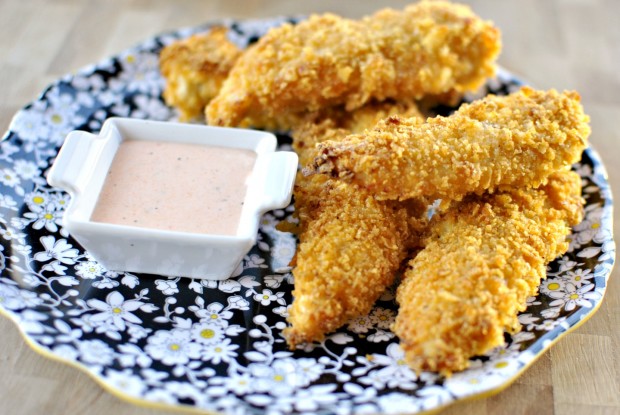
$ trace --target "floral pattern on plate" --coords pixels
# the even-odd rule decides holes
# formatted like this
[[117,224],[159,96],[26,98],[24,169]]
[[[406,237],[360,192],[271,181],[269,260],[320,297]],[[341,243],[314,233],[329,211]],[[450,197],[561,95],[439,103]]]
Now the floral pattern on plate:
[[[289,351],[281,335],[291,300],[293,279],[288,264],[296,248],[295,237],[275,230],[276,223],[292,216],[293,206],[268,213],[262,218],[258,241],[231,278],[220,282],[114,272],[105,269],[73,240],[62,227],[61,218],[69,197],[47,185],[44,177],[68,131],[78,129],[97,132],[106,118],[114,116],[169,120],[177,115],[161,101],[163,81],[158,71],[158,52],[164,45],[208,26],[162,35],[53,84],[36,100],[17,113],[0,147],[0,306],[36,346],[64,360],[77,363],[95,378],[122,396],[177,406],[181,405],[232,414],[329,413],[344,414],[418,412],[438,408],[455,400],[499,388],[520,373],[557,338],[592,314],[601,302],[616,254],[612,233],[612,200],[604,168],[597,154],[589,148],[575,167],[583,179],[586,219],[573,230],[569,252],[551,264],[538,296],[528,299],[528,308],[519,318],[524,330],[508,339],[506,346],[472,360],[471,368],[446,379],[431,373],[414,374],[404,363],[402,350],[389,328],[397,312],[393,289],[386,291],[370,314],[353,320],[320,343]],[[286,18],[228,23],[231,39],[243,48]],[[483,93],[505,94],[517,88],[520,82],[502,70],[497,79],[490,81]],[[290,138],[280,135],[281,149],[290,149]],[[168,257],[161,260],[172,265],[184,258]]]

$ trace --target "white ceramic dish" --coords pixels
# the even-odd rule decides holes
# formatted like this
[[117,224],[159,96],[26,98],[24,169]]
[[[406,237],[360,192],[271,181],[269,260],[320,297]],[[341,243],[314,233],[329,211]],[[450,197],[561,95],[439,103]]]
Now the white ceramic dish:
[[[110,118],[104,123],[99,136],[83,131],[73,131],[67,137],[47,177],[49,184],[67,191],[71,197],[71,202],[64,214],[63,225],[74,238],[99,262],[110,270],[181,276],[204,279],[222,280],[229,277],[256,241],[260,217],[269,210],[286,207],[290,202],[298,160],[293,152],[274,152],[278,141],[273,134],[266,132],[124,118]],[[140,140],[163,141],[245,149],[253,151],[257,154],[236,235],[230,236],[179,232],[96,222],[92,221],[91,217],[112,161],[123,140]],[[176,261],[161,261],[162,257],[175,256]]]

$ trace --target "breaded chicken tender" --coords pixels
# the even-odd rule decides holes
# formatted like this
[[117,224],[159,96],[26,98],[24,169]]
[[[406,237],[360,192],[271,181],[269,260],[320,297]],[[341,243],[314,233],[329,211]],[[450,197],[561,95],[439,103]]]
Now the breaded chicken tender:
[[[305,177],[299,174],[294,189],[295,209],[299,222],[298,234],[300,242],[295,258],[293,273],[295,282],[294,299],[288,320],[291,325],[284,334],[292,349],[300,343],[322,340],[326,334],[340,327],[352,318],[367,314],[381,294],[393,283],[396,273],[409,250],[419,245],[421,236],[426,227],[426,204],[420,201],[411,201],[406,204],[378,201],[368,192],[353,185],[332,180],[324,176]],[[307,159],[314,154],[312,145],[326,139],[336,140],[351,134],[351,129],[364,130],[386,115],[401,112],[418,115],[415,105],[384,103],[363,108],[336,118],[325,118],[298,128],[293,134],[294,146],[301,160]]]
[[551,173],[578,161],[590,135],[589,117],[585,115],[577,92],[538,91],[526,87],[508,96],[489,96],[469,104],[464,104],[451,116],[430,118],[425,122],[415,118],[390,117],[370,131],[333,142],[328,141],[317,145],[318,154],[313,164],[305,170],[305,174],[322,173],[356,184],[374,193],[378,199],[401,200],[414,197],[425,197],[430,199],[459,200],[469,193],[481,194],[509,187],[536,187],[542,184]]
[[517,313],[526,309],[526,297],[534,295],[541,280],[546,274],[546,264],[568,249],[567,237],[571,227],[582,220],[581,178],[575,172],[563,171],[552,174],[547,184],[538,189],[517,189],[479,196],[469,196],[431,219],[430,234],[425,247],[409,264],[396,295],[400,307],[393,330],[400,339],[408,364],[416,371],[430,370],[448,374],[467,368],[470,357],[482,354],[504,343],[504,331],[515,333],[520,328]]
[[166,81],[166,85],[163,95],[166,104],[178,108],[180,113],[180,120],[187,121],[200,117],[204,112],[205,107],[218,93],[231,68],[242,52],[239,48],[227,39],[226,35],[227,29],[223,27],[214,27],[208,33],[197,34],[190,37],[173,43],[165,47],[160,53],[160,70]]
[[292,325],[283,332],[289,345],[293,347],[300,343],[322,340],[326,334],[335,330],[352,318],[369,313],[376,300],[393,282],[397,271],[407,252],[408,230],[406,209],[377,201],[372,195],[349,184],[329,180],[320,187],[321,193],[314,195],[313,200],[317,200],[320,195],[325,196],[311,213],[301,234],[293,272],[295,284],[293,294],[294,300],[290,309],[288,320]]
[[475,90],[489,77],[495,73],[495,60],[501,47],[499,32],[493,25],[478,18],[468,6],[439,1],[424,1],[410,6],[403,11],[385,9],[361,20],[351,20],[331,14],[315,15],[295,25],[287,24],[271,30],[243,54],[232,69],[219,94],[208,106],[206,112],[208,123],[212,125],[262,127],[266,124],[277,125],[281,128],[291,127],[301,114],[341,105],[349,112],[371,101],[418,99],[430,94],[437,95]]

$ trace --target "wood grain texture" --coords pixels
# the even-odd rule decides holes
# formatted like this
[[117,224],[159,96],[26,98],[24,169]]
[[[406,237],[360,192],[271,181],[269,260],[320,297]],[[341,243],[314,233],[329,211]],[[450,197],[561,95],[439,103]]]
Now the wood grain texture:
[[[357,18],[376,9],[378,2],[353,0],[328,1],[274,0],[270,1],[134,0],[0,0],[0,127],[5,131],[13,114],[22,106],[32,100],[54,79],[120,51],[160,32],[220,18],[255,18],[329,11]],[[592,120],[592,144],[600,152],[609,172],[613,193],[620,196],[620,54],[620,2],[615,0],[520,0],[506,1],[465,0],[479,14],[494,21],[502,30],[504,47],[500,63],[538,88],[577,89]],[[510,387],[494,397],[458,403],[441,412],[445,414],[619,414],[620,407],[620,270],[615,267],[603,305],[595,316],[581,327],[561,340]],[[106,392],[85,374],[73,368],[42,357],[32,351],[9,320],[0,318],[0,412],[15,415],[107,414],[130,415],[175,413],[138,407],[119,400]],[[407,1],[383,1],[382,5],[401,8]]]

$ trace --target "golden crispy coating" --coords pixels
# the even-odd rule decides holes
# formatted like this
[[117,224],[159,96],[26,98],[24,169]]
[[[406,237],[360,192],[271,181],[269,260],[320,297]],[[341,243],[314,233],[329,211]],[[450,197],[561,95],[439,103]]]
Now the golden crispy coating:
[[162,74],[166,79],[166,86],[163,96],[166,103],[179,109],[181,121],[186,121],[196,118],[202,115],[208,102],[216,96],[234,63],[241,54],[241,50],[226,38],[227,29],[223,27],[214,27],[207,33],[197,34],[166,46],[160,53],[160,67]]
[[[302,124],[294,129],[291,134],[293,141],[292,147],[299,157],[299,164],[303,166],[307,164],[313,160],[316,154],[315,148],[318,143],[326,141],[336,141],[341,140],[346,137],[351,133],[349,129],[341,127],[339,128],[333,119],[329,118],[313,122],[307,122]],[[302,175],[299,175],[296,181],[306,178]]]
[[475,15],[469,7],[442,1],[430,2],[424,1],[407,7],[404,11],[385,9],[359,21],[342,18],[331,14],[315,15],[296,25],[287,24],[271,30],[264,36],[238,60],[218,95],[209,105],[206,112],[209,124],[227,126],[275,124],[283,128],[292,126],[297,115],[343,104],[348,112],[372,101],[418,99],[429,94],[443,94],[450,91],[462,92],[477,89],[495,70],[495,61],[500,49],[499,30]]
[[[292,133],[293,143],[293,148],[299,157],[300,165],[304,165],[310,162],[314,156],[316,144],[329,140],[336,141],[341,140],[352,133],[361,132],[373,127],[385,117],[396,114],[409,117],[423,118],[415,103],[411,101],[403,102],[387,102],[369,104],[350,112],[336,108],[321,112],[310,114],[305,122],[295,128]],[[329,181],[327,177],[320,176],[308,177],[298,174],[296,180],[294,192],[296,215],[300,222],[300,233],[306,224],[313,218],[322,200],[329,196],[329,192],[323,188],[332,189],[332,184],[328,185]],[[412,225],[416,230],[419,226],[418,220],[422,209],[419,202],[412,202],[410,207],[413,214]]]
[[341,107],[336,107],[314,113],[309,114],[304,121],[294,127],[291,135],[293,139],[293,148],[300,158],[300,165],[305,165],[311,162],[315,155],[316,144],[329,140],[338,141],[353,133],[363,133],[366,129],[373,128],[381,120],[392,115],[398,115],[404,117],[416,117],[422,119],[423,117],[415,102],[410,100],[400,102],[386,101],[378,103],[371,103],[350,112]]
[[[406,204],[376,201],[370,193],[353,185],[332,180],[324,176],[305,177],[299,174],[294,189],[296,215],[300,223],[298,232],[300,241],[294,263],[295,292],[289,319],[291,326],[284,333],[291,348],[302,342],[320,341],[328,333],[338,328],[352,318],[368,313],[377,299],[392,282],[409,248],[419,245],[422,232],[426,229],[426,204],[413,200]],[[302,161],[314,153],[311,144],[327,139],[337,140],[347,136],[352,129],[361,130],[368,128],[385,115],[402,111],[411,114],[419,114],[414,104],[377,104],[338,117],[326,118],[300,127],[293,133],[294,147]],[[335,128],[336,124],[345,128]]]
[[368,313],[377,299],[394,280],[395,274],[406,255],[406,243],[408,239],[407,210],[377,201],[369,193],[349,184],[328,180],[320,189],[325,198],[311,211],[312,219],[307,221],[300,238],[293,275],[295,280],[294,297],[288,320],[292,325],[284,331],[290,347],[294,347],[299,343],[323,340],[325,334],[338,328],[352,318]]
[[525,87],[509,96],[489,96],[469,104],[463,104],[452,116],[429,118],[425,124],[416,118],[390,117],[371,131],[334,142],[325,142],[318,145],[318,156],[305,173],[310,174],[314,172],[325,173],[357,184],[376,194],[379,199],[401,200],[413,197],[424,197],[435,199],[459,200],[467,194],[498,190],[504,187],[538,187],[553,172],[578,161],[587,144],[590,129],[588,124],[589,118],[584,112],[577,92],[538,91]]
[[[295,213],[300,225],[295,226],[288,223],[278,226],[278,230],[297,233],[302,242],[306,240],[304,233],[310,223],[321,215],[323,205],[325,200],[332,197],[336,181],[323,176],[314,176],[308,177],[298,174],[294,189],[295,207]],[[393,201],[379,201],[396,209],[404,208],[407,212],[406,221],[399,225],[409,227],[408,239],[405,243],[408,249],[419,249],[422,245],[422,238],[427,228],[428,221],[426,215],[429,204],[426,199],[410,199],[401,202]],[[346,204],[345,189],[349,192],[360,192],[372,196],[365,190],[354,185],[347,188],[339,186],[337,191],[342,194],[341,201]],[[371,249],[373,244],[369,243],[367,248]],[[369,207],[358,207],[362,210]],[[364,255],[360,250],[359,254]]]
[[446,374],[467,368],[469,359],[504,343],[504,331],[515,332],[520,328],[516,313],[525,309],[527,297],[535,294],[540,281],[546,275],[546,264],[568,249],[566,239],[571,227],[582,219],[581,179],[575,172],[561,171],[552,175],[546,185],[538,189],[519,189],[479,196],[469,196],[431,219],[431,233],[424,248],[409,264],[397,293],[400,308],[393,330],[399,337],[409,365],[417,371],[428,370]]
[[[332,180],[325,176],[306,177],[298,171],[293,192],[295,207],[295,215],[299,221],[299,225],[296,231],[301,239],[303,239],[303,233],[308,224],[318,215],[321,202],[329,196]],[[316,122],[306,122],[294,130],[292,134],[293,142],[293,148],[298,155],[301,166],[310,161],[314,155],[314,145],[324,140],[340,140],[351,132],[343,128],[336,128],[334,120],[328,118]]]

